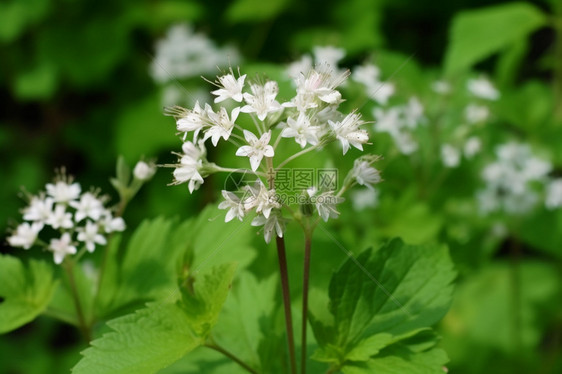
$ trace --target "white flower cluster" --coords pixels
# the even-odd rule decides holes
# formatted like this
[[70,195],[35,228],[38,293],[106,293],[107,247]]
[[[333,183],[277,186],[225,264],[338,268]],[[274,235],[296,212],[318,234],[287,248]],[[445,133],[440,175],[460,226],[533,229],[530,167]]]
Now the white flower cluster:
[[382,105],[386,105],[389,99],[395,92],[395,87],[393,83],[389,82],[385,82],[380,79],[381,72],[378,67],[371,63],[365,63],[364,65],[355,67],[351,76],[353,80],[365,86],[367,94],[371,99]]
[[185,94],[174,82],[178,80],[201,76],[203,74],[213,73],[217,67],[225,67],[231,64],[236,64],[239,60],[239,52],[234,48],[230,47],[218,48],[213,41],[203,34],[194,32],[190,25],[183,23],[174,25],[168,29],[165,37],[156,43],[154,58],[150,68],[152,78],[157,82],[165,85],[163,97],[164,105],[173,105],[184,101]]
[[378,132],[386,132],[391,136],[401,153],[408,155],[418,150],[419,146],[417,142],[412,135],[414,130],[421,124],[425,122],[424,112],[424,108],[420,101],[415,97],[411,97],[409,101],[406,105],[396,106],[385,109],[377,107],[373,109],[373,114],[375,120],[374,130]]
[[[551,164],[535,156],[528,145],[511,142],[497,146],[496,151],[497,160],[487,165],[483,170],[482,177],[486,183],[486,187],[477,193],[477,198],[481,212],[488,213],[495,211],[503,211],[509,214],[523,214],[528,212],[536,206],[540,199],[538,192],[534,189],[532,184],[544,185],[549,182],[548,174],[551,169]],[[552,208],[557,207],[561,201],[556,201],[555,193],[548,196],[546,202],[547,207]],[[560,199],[560,191],[558,191],[558,199]],[[555,183],[549,186],[556,186]]]
[[[55,263],[59,264],[64,260],[65,256],[77,253],[77,247],[81,242],[88,252],[93,252],[98,244],[103,246],[107,243],[106,234],[116,231],[124,231],[125,223],[121,217],[115,217],[111,211],[104,206],[105,198],[99,196],[94,192],[82,192],[81,186],[77,183],[73,183],[71,178],[61,173],[54,182],[46,185],[46,190],[31,198],[29,204],[23,211],[23,218],[25,222],[19,225],[8,239],[10,246],[28,249],[36,244],[43,245],[53,253]],[[40,235],[44,229],[49,233],[55,231],[59,233],[58,237],[53,238],[47,243]]]
[[[257,181],[236,191],[222,191],[224,200],[218,207],[228,210],[225,221],[237,218],[241,220],[251,212],[257,213],[251,224],[263,227],[265,240],[269,242],[274,234],[282,238],[286,221],[281,210],[285,204],[275,191],[275,175],[284,165],[303,154],[320,148],[331,142],[339,141],[345,155],[352,146],[362,151],[369,139],[366,131],[360,127],[364,124],[359,113],[355,112],[344,114],[337,111],[342,99],[337,87],[343,83],[350,73],[335,74],[323,65],[318,69],[311,69],[305,74],[300,74],[295,78],[296,94],[287,102],[279,102],[277,97],[279,89],[276,81],[267,81],[259,83],[246,81],[246,75],[235,76],[232,70],[215,81],[217,89],[211,92],[215,97],[214,103],[228,102],[230,110],[222,106],[215,108],[208,104],[202,106],[197,102],[192,110],[174,106],[170,112],[176,119],[177,128],[184,141],[178,163],[169,166],[174,167],[174,184],[187,183],[191,193],[203,183],[206,176],[216,172],[249,172],[257,177]],[[315,199],[319,216],[324,220],[338,216],[335,205],[342,200],[340,195],[354,183],[369,185],[379,182],[378,171],[371,166],[374,159],[360,164],[360,169],[354,168],[354,176],[338,194],[333,191],[318,192],[313,185],[313,195],[322,195],[322,199]],[[250,170],[225,168],[207,161],[205,143],[209,138],[213,147],[223,139],[237,146],[236,156],[248,158]],[[281,162],[274,160],[277,147],[285,139],[293,139],[302,149]],[[250,116],[254,127],[250,129],[240,126],[239,115],[243,113]],[[186,140],[187,133],[193,133],[193,140]]]

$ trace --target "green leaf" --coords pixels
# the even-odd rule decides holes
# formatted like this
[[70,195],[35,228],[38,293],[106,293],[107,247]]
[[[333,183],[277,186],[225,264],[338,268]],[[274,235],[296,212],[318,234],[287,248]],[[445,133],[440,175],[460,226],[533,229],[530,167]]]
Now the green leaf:
[[258,22],[272,19],[281,14],[287,7],[290,3],[290,0],[271,0],[266,2],[259,0],[238,0],[233,2],[226,12],[226,18],[232,22]]
[[0,333],[9,332],[31,321],[41,313],[47,306],[53,294],[56,283],[53,279],[53,275],[51,266],[44,262],[33,260],[30,261],[27,267],[16,257],[5,255],[0,255],[0,301]]
[[475,10],[461,12],[454,18],[450,32],[450,39],[445,58],[445,70],[447,74],[453,74],[468,68],[497,52],[526,37],[531,33],[546,24],[546,18],[542,11],[533,5],[528,3],[517,2]]
[[230,290],[231,284],[236,268],[236,264],[227,264],[213,268],[211,272],[199,275],[191,276],[185,281],[185,288],[182,288],[182,293],[183,307],[187,313],[192,329],[200,336],[204,337],[208,336],[212,328],[216,323],[223,305]]
[[393,339],[393,335],[386,333],[379,333],[362,340],[356,345],[355,345],[351,351],[346,354],[346,360],[353,361],[368,361],[371,356],[378,354],[381,349],[387,346],[392,343]]
[[175,304],[153,304],[130,315],[113,320],[107,324],[115,331],[106,334],[92,342],[92,346],[83,352],[84,357],[71,371],[76,374],[101,373],[99,372],[116,374],[121,373],[151,374],[170,365],[198,346],[202,344],[202,339],[194,334],[190,327],[190,320],[181,307]]
[[401,374],[405,373],[412,374],[444,374],[443,365],[448,362],[447,354],[441,349],[436,348],[420,352],[412,351],[407,345],[393,345],[384,351],[384,353],[372,359],[365,364],[353,365],[347,365],[342,368],[343,374],[369,374],[373,373],[382,374]]
[[28,25],[35,23],[46,15],[51,1],[45,0],[28,0],[26,1],[12,0],[0,2],[0,41],[5,42],[9,42],[14,40],[20,36]]
[[57,88],[57,72],[53,65],[47,63],[43,63],[21,73],[16,77],[14,89],[16,97],[24,100],[45,99],[51,96]]
[[[359,345],[357,357],[365,358],[367,348],[372,346],[374,353],[383,346],[384,337],[374,338],[375,334],[385,333],[393,336],[393,342],[425,329],[440,320],[448,310],[452,292],[452,284],[455,274],[447,249],[443,246],[417,246],[407,245],[398,239],[394,239],[375,252],[367,250],[355,258],[349,258],[332,277],[329,290],[330,301],[328,308],[332,316],[333,321],[313,315],[311,319],[313,330],[322,350],[329,349],[332,353],[322,355],[332,356],[336,362],[343,363],[347,354],[352,352]],[[331,330],[332,336],[327,335]]]
[[[275,295],[277,288],[277,276],[273,275],[267,279],[259,281],[250,272],[243,272],[238,276],[231,293],[223,308],[217,324],[213,331],[213,340],[222,347],[229,347],[229,351],[260,372],[272,372],[266,367],[276,360],[274,356],[264,357],[268,353],[261,350],[268,343],[274,343],[277,337],[272,326],[272,315],[275,309],[276,301]],[[279,354],[277,350],[274,354]]]

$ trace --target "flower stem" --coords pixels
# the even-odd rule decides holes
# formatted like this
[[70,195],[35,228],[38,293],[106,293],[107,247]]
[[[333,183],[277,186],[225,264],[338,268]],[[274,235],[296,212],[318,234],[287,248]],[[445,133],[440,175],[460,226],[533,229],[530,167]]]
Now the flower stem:
[[230,352],[213,342],[211,343],[206,343],[205,346],[218,352],[219,352],[230,359],[235,362],[250,373],[257,374],[259,373],[251,367],[236,356]]
[[290,362],[291,372],[293,374],[297,374],[296,364],[294,338],[291,309],[290,290],[289,285],[287,265],[285,245],[284,238],[276,236],[276,242],[277,246],[281,280],[283,299],[285,319]]
[[91,341],[90,329],[87,322],[81,305],[78,291],[73,271],[73,263],[69,260],[63,262],[63,267],[67,274],[72,295],[72,296],[76,311],[78,320],[79,328],[82,333],[84,338],[87,342]]
[[305,232],[305,248],[304,255],[303,278],[302,314],[301,346],[301,374],[306,374],[306,364],[307,358],[306,354],[307,348],[307,327],[308,305],[309,284],[311,249],[311,242],[312,230],[307,229]]

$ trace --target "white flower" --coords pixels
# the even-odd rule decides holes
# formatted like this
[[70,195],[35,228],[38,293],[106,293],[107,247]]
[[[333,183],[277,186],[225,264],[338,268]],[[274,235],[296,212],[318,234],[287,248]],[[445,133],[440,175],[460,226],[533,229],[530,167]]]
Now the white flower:
[[285,127],[281,133],[281,136],[287,138],[294,137],[296,142],[303,148],[305,147],[307,143],[314,145],[318,144],[318,135],[320,130],[320,126],[312,126],[308,117],[304,112],[300,112],[298,117],[296,120],[290,116],[287,121],[287,127]]
[[351,199],[354,210],[359,211],[363,210],[367,208],[372,208],[377,206],[378,202],[378,194],[379,196],[378,190],[374,189],[367,188],[363,188],[352,191],[351,195]]
[[441,80],[437,80],[432,83],[431,87],[434,92],[441,94],[447,94],[451,92],[451,86],[447,81]]
[[399,132],[392,135],[395,142],[400,152],[406,155],[412,154],[413,152],[417,151],[419,146],[417,142],[413,138],[411,134],[407,132]]
[[279,237],[283,237],[285,229],[285,223],[279,211],[275,211],[275,212],[268,217],[268,218],[263,215],[257,215],[250,224],[253,226],[264,226],[264,238],[267,244],[269,243],[274,232]]
[[120,232],[124,231],[126,227],[125,222],[122,217],[113,217],[112,213],[107,209],[102,216],[100,222],[104,229],[106,233],[116,232]]
[[449,168],[454,168],[460,165],[460,159],[461,155],[458,149],[449,144],[443,144],[441,147],[441,158],[444,165]]
[[376,120],[374,127],[375,131],[380,132],[386,132],[392,134],[398,132],[401,126],[401,109],[397,107],[393,107],[386,110],[379,108],[375,108],[373,111],[373,115]]
[[329,218],[337,219],[340,213],[336,210],[336,205],[343,202],[343,198],[335,196],[333,191],[328,191],[316,196],[311,196],[318,212],[319,216],[326,222],[327,222]]
[[474,136],[469,138],[466,142],[464,146],[464,153],[466,157],[470,159],[471,158],[479,152],[480,152],[481,148],[481,142],[479,138]]
[[343,149],[343,154],[347,153],[351,144],[359,150],[363,150],[362,145],[368,142],[368,133],[364,130],[359,129],[359,126],[364,123],[361,119],[360,115],[354,112],[352,112],[346,116],[343,120],[338,122],[328,121],[337,139],[341,142]]
[[361,83],[368,87],[372,87],[379,83],[380,71],[378,67],[373,64],[363,64],[365,65],[354,67],[351,77],[355,82]]
[[21,247],[24,249],[29,249],[33,245],[37,238],[37,237],[43,226],[43,224],[36,222],[30,224],[26,222],[18,226],[15,233],[7,238],[9,244],[13,247]]
[[63,181],[58,181],[54,184],[47,184],[46,187],[47,194],[53,198],[55,202],[60,203],[66,203],[73,200],[77,199],[80,195],[81,191],[81,187],[78,183],[68,184]]
[[194,106],[193,110],[184,109],[182,108],[178,110],[183,114],[176,122],[177,130],[181,132],[187,132],[194,131],[194,140],[198,134],[205,125],[207,118],[207,111],[202,109],[197,101]]
[[156,171],[156,166],[152,163],[148,163],[144,161],[138,161],[134,168],[133,173],[134,177],[138,180],[143,181],[147,181],[151,179],[154,175]]
[[99,234],[99,229],[98,225],[88,221],[85,227],[81,228],[77,236],[78,241],[85,242],[86,248],[89,252],[93,252],[96,244],[104,245],[107,244],[107,240],[103,235]]
[[378,170],[371,166],[371,163],[377,160],[379,157],[368,156],[364,156],[359,158],[355,160],[353,168],[350,172],[350,174],[358,184],[368,187],[369,189],[373,189],[373,184],[381,183],[382,179]]
[[66,255],[77,253],[76,248],[73,244],[69,233],[64,233],[60,239],[51,239],[50,244],[48,248],[53,252],[54,258],[54,262],[59,265],[63,260]]
[[483,99],[492,100],[497,100],[500,95],[496,88],[492,84],[489,80],[484,77],[482,77],[475,79],[469,79],[467,83],[467,90],[475,96]]
[[244,130],[244,136],[249,145],[242,146],[237,150],[236,155],[239,156],[246,156],[250,158],[251,170],[256,171],[260,164],[264,156],[267,157],[274,157],[274,151],[272,146],[268,144],[271,138],[271,132],[269,131],[263,134],[259,139],[252,133],[250,131]]
[[[323,102],[330,104],[338,104],[341,100],[341,94],[335,88],[342,84],[346,80],[349,75],[349,71],[336,75],[331,74],[331,72],[321,72],[313,69],[309,71],[307,75],[299,76],[296,81],[297,85],[297,96],[305,96],[304,102],[314,102],[316,97]],[[311,103],[308,107],[313,107]]]
[[473,124],[483,122],[489,118],[490,114],[488,107],[482,105],[474,104],[470,104],[465,108],[464,115],[465,119],[469,124]]
[[76,209],[74,218],[76,222],[79,222],[85,218],[88,217],[95,221],[99,219],[104,210],[102,202],[98,199],[91,193],[87,192],[81,196],[79,201],[74,201],[70,202],[70,206]]
[[229,191],[222,190],[222,195],[225,200],[220,203],[218,207],[220,209],[229,209],[225,217],[225,222],[228,222],[237,217],[241,222],[245,214],[244,204],[240,200],[235,194]]
[[188,186],[190,193],[199,188],[199,187],[204,181],[199,171],[202,166],[202,162],[201,158],[204,153],[201,142],[199,150],[192,142],[187,141],[181,146],[184,154],[180,159],[180,161],[173,172],[174,180],[173,184],[180,184],[188,181]]
[[245,186],[245,190],[250,194],[243,200],[244,211],[249,211],[255,208],[257,214],[262,214],[267,218],[269,218],[270,212],[274,209],[280,208],[281,206],[278,201],[278,198],[275,189],[268,189],[258,180],[253,186]]
[[45,223],[49,225],[55,229],[63,228],[68,229],[72,228],[74,225],[72,219],[72,214],[67,212],[65,206],[61,204],[57,204],[54,210],[48,218]]
[[213,102],[218,103],[230,98],[238,102],[242,102],[243,98],[242,90],[244,86],[244,81],[247,75],[243,75],[236,79],[232,73],[219,77],[218,76],[219,85],[220,89],[210,92],[217,96]]
[[282,107],[275,99],[279,89],[276,81],[268,81],[263,86],[255,84],[251,84],[250,87],[253,94],[244,93],[244,100],[248,104],[241,108],[241,111],[245,113],[255,113],[262,122],[265,119],[269,113],[278,111],[282,109]]
[[38,222],[44,224],[52,214],[53,209],[54,199],[50,197],[43,198],[37,197],[33,197],[28,207],[24,209],[23,213],[23,219],[27,221],[31,221]]
[[228,140],[235,125],[234,121],[235,122],[238,116],[240,111],[240,107],[237,107],[232,110],[230,118],[225,108],[221,107],[218,113],[212,111],[208,111],[209,121],[213,124],[210,128],[206,130],[205,135],[203,139],[204,141],[210,138],[213,145],[216,146],[221,136],[224,140]]
[[378,82],[372,86],[367,86],[367,92],[368,96],[377,102],[382,105],[386,105],[389,99],[395,92],[395,87],[393,83],[389,82]]
[[546,195],[545,204],[546,208],[551,210],[557,208],[562,207],[562,177],[557,179],[553,180],[547,185],[546,190]]

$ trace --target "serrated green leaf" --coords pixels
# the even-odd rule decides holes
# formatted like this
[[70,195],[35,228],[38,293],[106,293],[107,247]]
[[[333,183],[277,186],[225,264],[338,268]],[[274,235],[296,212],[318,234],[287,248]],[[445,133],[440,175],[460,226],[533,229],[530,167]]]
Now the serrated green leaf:
[[229,351],[260,372],[271,372],[266,368],[274,361],[274,357],[262,357],[268,352],[260,352],[260,344],[262,348],[265,340],[272,344],[276,338],[275,332],[271,328],[272,315],[276,304],[277,276],[274,275],[262,281],[258,281],[252,273],[244,272],[239,275],[219,317],[219,321],[213,330],[213,340],[221,346],[229,347]]
[[8,332],[17,328],[29,322],[39,315],[47,306],[53,294],[56,283],[53,279],[53,275],[51,266],[44,262],[33,260],[26,266],[16,257],[5,255],[0,255],[0,297],[2,300],[0,303],[0,333]]
[[[328,307],[333,317],[333,322],[313,316],[312,321],[313,330],[322,349],[328,348],[339,355],[334,357],[341,365],[346,357],[340,352],[352,352],[359,342],[380,333],[391,334],[395,341],[401,336],[406,337],[413,332],[420,331],[432,325],[441,319],[448,309],[451,298],[452,288],[451,282],[456,277],[446,248],[442,246],[413,246],[404,244],[400,239],[394,239],[375,252],[368,250],[359,255],[356,259],[348,259],[331,279],[329,292],[330,300]],[[333,336],[326,336],[326,332],[333,330]],[[361,357],[365,357],[366,352],[361,352]]]
[[115,331],[105,334],[91,343],[92,347],[88,348],[82,353],[84,357],[71,371],[78,374],[100,373],[117,374],[122,373],[151,374],[170,365],[198,346],[202,344],[202,339],[196,336],[190,327],[190,320],[181,307],[175,304],[153,304],[130,315],[119,318],[107,324]]
[[542,11],[532,4],[517,2],[480,9],[462,12],[455,17],[451,27],[449,44],[445,58],[445,70],[447,74],[453,74],[465,69],[501,50],[513,43],[525,38],[532,32],[545,25],[546,18]]
[[230,289],[232,281],[237,265],[235,264],[226,264],[213,268],[210,272],[199,275],[190,276],[182,289],[182,295],[183,307],[187,313],[191,328],[200,336],[204,337],[208,336],[212,328],[217,322],[219,315]]
[[391,334],[385,333],[380,333],[371,336],[360,341],[353,348],[353,349],[346,354],[345,359],[351,361],[368,361],[371,356],[375,355],[383,348],[392,343],[393,337]]

